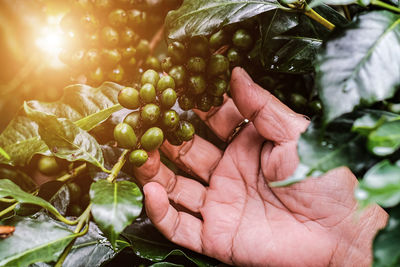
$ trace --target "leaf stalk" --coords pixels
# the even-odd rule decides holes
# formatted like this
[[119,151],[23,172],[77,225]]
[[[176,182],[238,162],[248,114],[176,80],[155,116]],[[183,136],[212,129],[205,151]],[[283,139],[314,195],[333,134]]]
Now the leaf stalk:
[[372,0],[371,3],[373,5],[381,7],[395,12],[400,13],[400,8],[394,7],[396,6],[391,5],[379,0]]
[[331,22],[324,18],[320,15],[314,10],[311,8],[306,8],[304,14],[322,25],[327,28],[327,29],[332,30],[335,28],[335,25],[331,23]]
[[126,162],[126,157],[129,151],[130,150],[125,149],[119,158],[117,163],[116,163],[112,169],[110,174],[107,179],[110,183],[113,183],[124,165]]

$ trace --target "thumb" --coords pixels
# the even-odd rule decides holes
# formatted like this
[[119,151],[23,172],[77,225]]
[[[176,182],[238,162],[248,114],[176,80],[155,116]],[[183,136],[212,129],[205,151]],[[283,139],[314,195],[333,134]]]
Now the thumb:
[[253,82],[253,81],[243,68],[235,68],[232,73],[231,84],[231,91],[233,100],[241,114],[246,118],[253,122],[258,132],[266,139],[279,143],[295,140],[297,140],[299,136],[307,127],[310,122],[302,115],[296,113],[281,102],[271,94]]

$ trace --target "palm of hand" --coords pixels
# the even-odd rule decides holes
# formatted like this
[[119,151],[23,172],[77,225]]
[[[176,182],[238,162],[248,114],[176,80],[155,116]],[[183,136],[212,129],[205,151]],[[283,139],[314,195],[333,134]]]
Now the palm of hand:
[[[272,188],[268,186],[269,182],[281,180],[292,174],[298,164],[296,145],[299,134],[306,129],[308,122],[303,116],[296,114],[250,80],[242,70],[235,70],[232,76],[232,92],[235,103],[227,101],[215,114],[198,113],[222,140],[227,138],[235,126],[246,117],[251,121],[223,152],[201,138],[196,136],[193,141],[176,148],[165,142],[162,148],[163,152],[180,167],[198,177],[203,183],[174,174],[160,162],[159,153],[155,152],[144,166],[135,170],[135,174],[144,187],[147,214],[159,230],[171,241],[200,253],[217,258],[225,263],[246,266],[344,266],[350,260],[358,266],[367,265],[370,261],[371,234],[366,236],[363,232],[373,229],[372,233],[385,224],[386,217],[377,206],[361,213],[357,219],[367,223],[359,224],[355,221],[356,203],[353,197],[353,191],[357,181],[353,174],[346,168],[336,169],[317,179],[311,179],[285,188]],[[379,219],[371,223],[367,218],[372,218],[376,213],[380,213]],[[183,211],[178,211],[176,207],[184,207]]]

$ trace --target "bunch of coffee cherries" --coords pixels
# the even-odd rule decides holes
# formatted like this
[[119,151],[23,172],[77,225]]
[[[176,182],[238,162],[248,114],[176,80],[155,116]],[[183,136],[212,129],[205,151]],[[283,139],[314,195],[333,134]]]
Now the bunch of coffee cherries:
[[172,145],[179,145],[193,138],[195,130],[193,126],[190,122],[180,119],[179,115],[173,108],[176,103],[177,97],[175,80],[169,75],[161,74],[151,69],[144,72],[141,77],[141,86],[136,88],[132,87],[126,87],[119,92],[118,101],[123,107],[133,111],[125,117],[124,121],[118,124],[114,129],[114,138],[119,147],[132,150],[129,158],[131,163],[138,167],[144,164],[148,158],[148,152],[157,150],[166,138]]
[[135,73],[137,64],[140,60],[145,60],[150,50],[149,41],[163,22],[165,16],[168,11],[178,6],[180,1],[164,0],[147,1],[131,0],[71,0],[71,11],[64,16],[60,24],[68,41],[66,47],[60,54],[60,59],[71,68],[71,75],[81,82],[83,76],[88,84],[97,86],[104,81],[111,81],[119,83],[124,83]]

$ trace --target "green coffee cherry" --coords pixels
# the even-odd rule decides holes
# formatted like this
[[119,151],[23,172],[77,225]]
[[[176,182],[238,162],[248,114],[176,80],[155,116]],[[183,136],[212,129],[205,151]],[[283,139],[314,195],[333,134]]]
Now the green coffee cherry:
[[245,50],[250,50],[253,44],[253,39],[251,35],[247,30],[243,29],[238,29],[234,34],[232,38],[232,41],[233,45],[240,49]]
[[136,150],[132,151],[129,157],[129,161],[136,167],[139,167],[146,163],[146,162],[148,159],[148,155],[146,151],[141,149]]
[[137,62],[136,58],[135,57],[131,57],[133,58],[130,58],[126,64],[128,65],[126,66],[132,67],[136,66]]
[[195,129],[193,125],[189,122],[187,121],[180,121],[180,124],[178,129],[176,133],[179,138],[183,141],[189,141],[193,139],[195,133]]
[[209,85],[207,89],[207,92],[212,95],[215,96],[223,96],[223,95],[227,90],[228,84],[224,79],[218,78],[214,78]]
[[187,64],[187,68],[189,72],[194,73],[204,73],[206,69],[206,64],[205,60],[201,57],[192,57],[188,60]]
[[140,92],[139,91],[141,101],[146,104],[155,102],[156,98],[156,91],[154,86],[152,85],[154,84],[146,83],[141,87]]
[[82,191],[79,185],[75,183],[72,182],[67,185],[69,191],[70,199],[71,202],[76,203],[79,201],[81,194]]
[[71,216],[79,217],[82,214],[83,210],[80,206],[76,204],[73,204],[68,207],[68,211],[67,213]]
[[156,57],[152,56],[151,56],[147,57],[147,58],[145,62],[145,67],[148,69],[152,69],[158,71],[162,70],[161,69],[161,65],[159,61]]
[[174,64],[173,65],[172,59],[171,57],[167,57],[162,60],[161,65],[162,71],[166,72],[167,74],[170,71]]
[[114,138],[117,142],[119,147],[127,149],[130,149],[136,146],[137,142],[137,138],[135,133],[133,129],[129,124],[125,123],[119,123],[114,129]]
[[136,27],[138,28],[142,25],[144,25],[147,21],[147,13],[139,10],[133,9],[132,9],[128,11],[128,24],[132,26],[132,27]]
[[227,57],[230,63],[231,68],[232,67],[239,66],[242,62],[243,59],[241,54],[237,49],[233,48],[230,48],[227,53]]
[[50,156],[41,156],[41,157],[38,162],[38,169],[42,174],[49,175],[54,175],[60,172],[60,167],[57,162],[55,158]]
[[209,54],[209,47],[208,40],[206,37],[202,36],[196,36],[192,38],[189,43],[189,49],[188,47],[189,53],[190,55],[194,56],[207,57]]
[[118,65],[111,70],[108,74],[108,78],[109,80],[114,82],[119,83],[123,80],[124,76],[124,72],[125,72],[122,66],[118,64]]
[[286,97],[284,93],[280,90],[275,89],[273,92],[274,96],[280,100],[281,102],[285,102],[286,101]]
[[80,18],[80,23],[82,28],[87,31],[92,31],[96,30],[99,26],[99,20],[92,14],[88,13],[84,15]]
[[143,58],[147,57],[147,56],[150,52],[150,45],[148,41],[144,39],[141,39],[138,44],[136,48],[137,52],[137,57],[139,58]]
[[99,10],[103,11],[105,10],[109,10],[113,5],[113,0],[94,0],[94,7]]
[[140,97],[139,93],[135,88],[129,87],[124,87],[126,88],[122,89],[118,96],[118,100],[120,104],[124,107],[128,109],[136,109],[140,107]]
[[158,72],[155,71],[151,69],[144,72],[141,78],[141,84],[145,84],[148,83],[153,85],[154,87],[158,85],[157,84],[160,78]]
[[98,67],[97,68],[89,72],[88,77],[90,80],[96,84],[99,84],[104,81],[104,73],[102,69],[103,68]]
[[144,106],[141,112],[141,118],[142,122],[146,125],[151,125],[155,124],[158,120],[160,116],[160,109],[157,105],[153,104],[148,104]]
[[183,110],[187,111],[193,109],[195,106],[195,101],[193,97],[189,95],[185,94],[181,96],[180,96],[178,100],[179,105],[181,108]]
[[107,67],[112,67],[119,63],[121,61],[122,57],[118,50],[116,49],[103,49],[101,52],[101,57],[103,65]]
[[173,131],[171,132],[167,132],[166,134],[166,138],[170,144],[174,145],[175,146],[179,146],[183,144],[183,142],[178,136],[176,132],[177,131]]
[[212,55],[208,63],[207,71],[208,75],[213,76],[217,76],[225,74],[228,71],[229,67],[229,62],[227,58],[225,56],[217,54],[218,55]]
[[186,71],[184,67],[182,66],[173,66],[169,72],[169,75],[174,79],[176,86],[177,87],[181,87],[184,85],[186,78]]
[[222,105],[224,102],[224,97],[222,96],[214,96],[212,99],[212,106],[213,106],[217,107]]
[[132,127],[133,129],[137,129],[140,128],[141,121],[140,120],[140,112],[138,111],[134,111],[126,116],[124,120],[124,123],[126,123]]
[[321,113],[322,111],[322,105],[321,101],[317,100],[315,100],[309,103],[309,107],[315,115],[316,114]]
[[161,93],[165,90],[169,88],[174,89],[175,89],[175,83],[174,79],[170,76],[169,75],[165,75],[161,77],[157,84],[157,92],[160,93]]
[[307,104],[307,99],[303,96],[300,94],[296,93],[292,93],[290,96],[290,100],[292,104],[295,108],[304,108]]
[[204,112],[208,112],[211,109],[212,105],[212,101],[213,101],[211,96],[207,94],[204,94],[197,98],[196,105],[197,109],[198,109]]
[[100,62],[100,54],[98,50],[96,49],[89,49],[86,53],[84,57],[84,62],[85,66],[89,67],[90,68],[94,68],[98,66]]
[[156,127],[152,127],[145,132],[141,138],[141,147],[147,151],[153,151],[157,149],[162,145],[164,138],[164,136],[163,132],[160,128]]
[[177,98],[176,91],[171,88],[166,88],[162,93],[160,99],[160,103],[163,109],[168,109],[174,106],[176,102]]
[[172,59],[174,63],[179,64],[183,63],[185,60],[186,55],[185,46],[181,43],[177,41],[175,41],[168,45],[168,57],[169,55]]
[[224,30],[219,30],[219,31],[210,36],[209,42],[209,46],[214,49],[217,49],[226,44],[228,41],[227,35]]
[[128,45],[133,45],[137,44],[140,38],[139,35],[134,32],[131,28],[127,27],[125,27],[120,33],[119,35],[120,39],[120,44],[125,46]]
[[400,103],[387,103],[387,107],[388,111],[395,113],[400,114]]
[[88,47],[97,47],[99,45],[100,39],[100,35],[99,31],[95,31],[97,32],[90,33],[86,33],[83,38],[85,43]]
[[200,75],[196,75],[189,78],[188,83],[188,87],[189,93],[196,95],[198,95],[204,93],[206,89],[207,85],[204,77]]
[[115,9],[109,13],[108,18],[109,24],[114,27],[120,27],[126,25],[128,21],[128,16],[124,9]]
[[119,35],[117,31],[113,28],[109,26],[105,26],[101,31],[101,38],[102,42],[105,46],[114,47],[118,45],[119,41]]
[[122,48],[120,49],[120,53],[122,57],[123,60],[127,61],[136,55],[136,48],[133,46],[127,46],[129,47]]
[[174,110],[168,110],[163,113],[161,121],[163,127],[168,130],[172,130],[176,129],[179,125],[179,121],[180,121],[178,113]]

